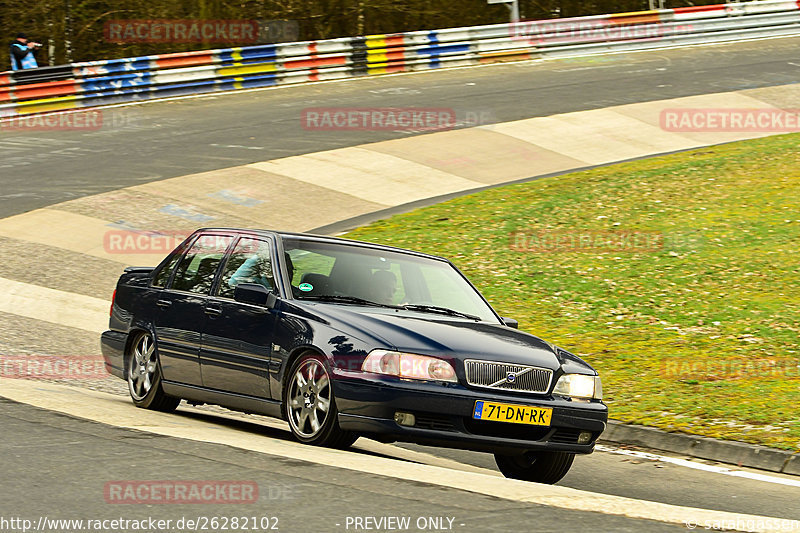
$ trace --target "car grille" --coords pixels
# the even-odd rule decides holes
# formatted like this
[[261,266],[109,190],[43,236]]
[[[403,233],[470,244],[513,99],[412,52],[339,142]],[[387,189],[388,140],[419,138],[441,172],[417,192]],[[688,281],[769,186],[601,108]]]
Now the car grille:
[[508,363],[501,363],[489,361],[471,360],[465,360],[467,383],[472,386],[521,392],[538,393],[546,393],[549,389],[552,376],[552,370],[530,366]]

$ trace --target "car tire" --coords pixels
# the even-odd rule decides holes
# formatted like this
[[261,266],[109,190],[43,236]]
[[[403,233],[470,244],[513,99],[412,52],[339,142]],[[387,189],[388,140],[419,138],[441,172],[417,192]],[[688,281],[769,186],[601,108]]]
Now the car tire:
[[307,353],[296,359],[288,371],[284,391],[284,403],[288,420],[292,433],[297,440],[306,444],[344,449],[348,447],[357,439],[359,435],[340,429],[338,422],[338,410],[336,405],[330,371],[324,358],[316,353]]
[[155,342],[149,332],[139,332],[132,340],[127,357],[126,370],[129,392],[134,404],[138,407],[146,409],[164,412],[173,412],[180,402],[180,398],[173,397],[164,393],[161,382],[161,369]]
[[495,454],[495,461],[502,474],[508,478],[548,484],[553,484],[563,478],[572,466],[575,454],[566,452],[556,451],[552,452],[528,452],[518,455],[509,455]]

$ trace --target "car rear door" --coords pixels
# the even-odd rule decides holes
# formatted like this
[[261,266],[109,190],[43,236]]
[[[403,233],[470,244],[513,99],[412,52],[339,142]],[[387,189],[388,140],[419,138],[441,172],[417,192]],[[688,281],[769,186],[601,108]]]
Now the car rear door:
[[269,373],[272,365],[271,354],[272,341],[276,320],[276,314],[267,307],[237,302],[233,299],[236,285],[240,283],[257,283],[265,286],[268,290],[277,293],[274,273],[277,266],[274,262],[275,250],[273,240],[267,237],[242,236],[233,247],[224,264],[213,295],[207,300],[205,311],[208,317],[205,324],[200,353],[200,363],[204,387],[212,389],[262,398],[269,398]]
[[233,241],[234,235],[210,233],[199,235],[181,258],[177,265],[168,285],[157,297],[153,321],[163,376],[165,380],[198,386],[202,385],[202,379],[199,358],[202,331],[207,318],[205,306],[219,266],[226,250]]

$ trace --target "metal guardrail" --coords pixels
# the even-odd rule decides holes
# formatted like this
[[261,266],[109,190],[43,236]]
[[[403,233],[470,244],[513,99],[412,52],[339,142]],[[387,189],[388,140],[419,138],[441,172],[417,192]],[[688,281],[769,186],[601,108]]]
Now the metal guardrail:
[[800,34],[800,1],[760,0],[751,2],[682,8],[427,31],[190,52],[88,62],[24,71],[0,73],[0,117],[14,116],[183,95],[301,83],[381,74],[539,58],[587,55]]

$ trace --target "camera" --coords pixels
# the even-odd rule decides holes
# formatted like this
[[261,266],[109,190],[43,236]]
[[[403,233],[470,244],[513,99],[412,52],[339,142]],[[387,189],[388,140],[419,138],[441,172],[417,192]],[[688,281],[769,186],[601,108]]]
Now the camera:
[[34,43],[30,43],[34,46],[33,47],[37,49],[42,47],[43,45],[40,43],[32,42]]

